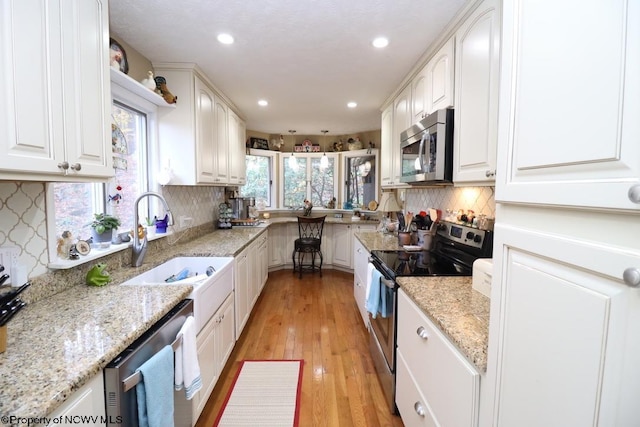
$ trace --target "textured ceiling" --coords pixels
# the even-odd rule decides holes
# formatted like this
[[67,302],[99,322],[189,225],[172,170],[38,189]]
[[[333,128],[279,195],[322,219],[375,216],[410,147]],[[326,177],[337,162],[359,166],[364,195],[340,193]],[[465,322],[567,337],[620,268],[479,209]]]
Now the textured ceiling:
[[[234,1],[208,0],[110,0],[110,30],[153,62],[196,62],[220,90],[236,104],[247,123],[247,129],[269,133],[286,133],[288,129],[296,129],[298,134],[320,134],[320,129],[328,129],[330,134],[347,134],[380,128],[380,109],[384,101],[399,84],[457,12],[466,0],[256,0]],[[391,40],[387,48],[381,50],[371,47],[371,39],[382,34]],[[233,45],[221,45],[215,38],[222,32],[230,33],[236,39]],[[269,101],[269,107],[259,107],[256,102],[262,98]],[[346,108],[348,100],[359,104],[355,110]]]

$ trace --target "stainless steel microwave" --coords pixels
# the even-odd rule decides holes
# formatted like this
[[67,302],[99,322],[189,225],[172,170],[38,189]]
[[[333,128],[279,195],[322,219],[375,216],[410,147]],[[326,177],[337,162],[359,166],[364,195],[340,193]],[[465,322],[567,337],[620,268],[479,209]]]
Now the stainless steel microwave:
[[453,131],[454,109],[442,109],[434,112],[408,129],[401,133],[401,181],[410,184],[451,184],[453,176]]

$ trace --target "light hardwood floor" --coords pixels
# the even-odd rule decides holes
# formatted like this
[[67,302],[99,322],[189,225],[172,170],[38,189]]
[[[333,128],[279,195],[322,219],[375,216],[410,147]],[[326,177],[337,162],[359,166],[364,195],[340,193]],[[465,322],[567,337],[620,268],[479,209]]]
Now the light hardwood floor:
[[391,414],[386,403],[369,354],[368,342],[369,338],[353,298],[353,275],[333,270],[324,270],[322,279],[318,274],[305,274],[301,280],[288,269],[268,274],[269,278],[248,322],[227,363],[206,406],[195,427],[212,427],[230,387],[242,359],[304,359],[300,416],[300,426],[361,426],[365,427],[386,426],[403,426],[400,418]]

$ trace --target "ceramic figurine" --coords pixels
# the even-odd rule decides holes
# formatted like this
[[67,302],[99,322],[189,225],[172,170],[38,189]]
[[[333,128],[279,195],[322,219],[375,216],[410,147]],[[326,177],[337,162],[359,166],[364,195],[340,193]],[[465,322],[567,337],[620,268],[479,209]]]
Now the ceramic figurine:
[[148,77],[142,80],[141,84],[147,88],[153,91],[155,91],[157,86],[154,77],[152,70],[147,72]]

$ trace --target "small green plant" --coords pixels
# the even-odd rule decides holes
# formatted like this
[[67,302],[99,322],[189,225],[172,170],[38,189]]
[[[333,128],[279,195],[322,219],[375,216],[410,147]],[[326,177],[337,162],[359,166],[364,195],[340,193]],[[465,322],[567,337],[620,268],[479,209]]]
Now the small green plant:
[[152,218],[146,217],[145,220],[147,226],[152,226],[156,224],[156,217]]
[[95,230],[97,234],[101,234],[108,230],[117,229],[121,225],[120,221],[117,217],[107,214],[101,213],[99,214],[94,214],[94,219],[89,225]]

